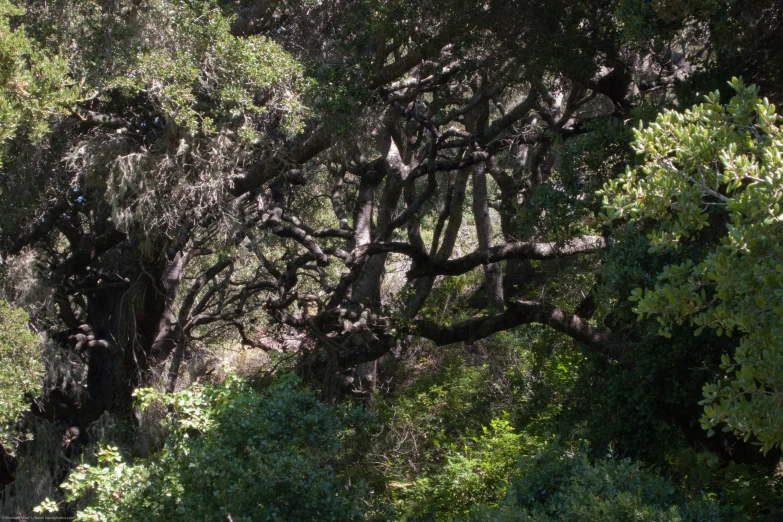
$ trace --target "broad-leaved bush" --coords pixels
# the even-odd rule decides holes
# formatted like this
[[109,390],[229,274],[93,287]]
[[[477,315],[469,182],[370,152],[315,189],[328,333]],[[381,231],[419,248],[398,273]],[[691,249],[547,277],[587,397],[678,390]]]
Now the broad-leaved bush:
[[757,436],[765,452],[783,442],[783,415],[779,407],[783,398],[783,351],[779,342],[783,331],[783,172],[783,135],[775,106],[758,96],[758,89],[735,78],[731,83],[737,95],[723,105],[717,92],[707,96],[705,102],[681,113],[669,110],[661,113],[655,122],[636,132],[635,150],[645,158],[643,165],[606,184],[602,193],[609,220],[624,220],[649,226],[650,254],[674,250],[707,227],[716,216],[724,215],[725,230],[702,257],[665,267],[655,288],[636,289],[630,298],[637,302],[637,314],[658,317],[661,334],[668,337],[674,324],[692,325],[697,336],[707,327],[720,336],[737,337],[736,353],[722,357],[727,379],[705,386],[703,428],[711,430],[722,423],[727,430]]
[[710,500],[687,498],[668,480],[644,470],[639,463],[626,459],[621,460],[610,457],[592,463],[584,451],[566,451],[554,445],[535,455],[521,457],[519,478],[511,483],[506,500],[498,508],[477,507],[469,519],[475,522],[483,521],[502,522],[522,521],[531,522],[617,522],[640,521],[673,522],[707,522],[721,520],[717,504]]

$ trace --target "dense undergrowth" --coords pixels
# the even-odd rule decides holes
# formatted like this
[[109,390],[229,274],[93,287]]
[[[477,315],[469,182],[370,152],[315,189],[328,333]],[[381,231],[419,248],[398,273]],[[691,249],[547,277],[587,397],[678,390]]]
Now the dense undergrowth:
[[[386,382],[375,389],[374,412],[352,398],[333,404],[317,400],[317,391],[290,374],[260,381],[229,374],[220,383],[196,383],[171,396],[148,389],[136,392],[146,422],[139,428],[165,434],[145,457],[134,440],[141,435],[117,430],[93,446],[63,484],[64,500],[48,499],[35,509],[40,513],[78,513],[78,520],[226,520],[304,520],[627,521],[775,521],[783,506],[778,477],[755,466],[726,462],[705,447],[700,452],[679,435],[675,420],[660,413],[683,405],[651,395],[645,400],[622,389],[637,381],[633,373],[610,371],[594,364],[568,341],[534,327],[496,337],[492,343],[437,350],[425,346],[380,370]],[[668,354],[649,352],[643,371],[672,364]],[[602,373],[602,389],[581,388]],[[615,410],[612,418],[605,417],[608,408]],[[604,400],[585,401],[594,394]]]

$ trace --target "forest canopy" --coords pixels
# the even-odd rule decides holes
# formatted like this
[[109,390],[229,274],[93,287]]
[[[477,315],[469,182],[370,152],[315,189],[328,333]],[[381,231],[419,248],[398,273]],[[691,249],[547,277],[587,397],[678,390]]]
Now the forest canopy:
[[0,359],[4,432],[0,506],[11,515],[49,512],[86,520],[774,520],[781,512],[781,426],[783,239],[779,232],[783,138],[775,104],[782,100],[781,6],[770,0],[422,1],[0,0]]

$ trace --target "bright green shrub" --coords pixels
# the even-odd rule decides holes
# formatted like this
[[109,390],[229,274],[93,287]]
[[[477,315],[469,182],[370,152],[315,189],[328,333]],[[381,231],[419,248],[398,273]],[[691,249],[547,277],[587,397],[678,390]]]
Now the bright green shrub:
[[5,439],[10,435],[9,425],[15,422],[20,412],[26,410],[30,404],[23,396],[27,393],[35,393],[40,390],[43,367],[39,357],[38,347],[39,341],[37,337],[27,326],[28,316],[23,310],[14,307],[0,299],[0,439]]
[[[380,463],[377,467],[386,480],[391,503],[400,514],[420,520],[441,520],[467,513],[474,502],[495,503],[505,496],[505,489],[521,452],[528,451],[533,438],[517,431],[514,425],[513,394],[523,393],[520,374],[527,362],[514,359],[515,351],[510,349],[504,356],[499,347],[491,356],[466,364],[464,347],[444,350],[408,361],[411,366],[399,369],[395,378],[404,383],[410,378],[409,372],[418,372],[416,380],[393,395],[379,396],[376,402],[377,416],[384,428],[374,445],[370,460]],[[420,363],[426,360],[437,363],[427,367]]]
[[444,444],[440,466],[432,471],[429,475],[416,480],[406,493],[415,500],[414,512],[417,516],[427,520],[433,517],[440,520],[466,515],[474,504],[481,503],[493,505],[504,496],[508,482],[515,472],[517,459],[525,451],[530,451],[531,445],[523,434],[516,433],[507,420],[497,419],[491,421],[489,428],[484,426],[479,436],[463,438]]
[[[343,442],[361,425],[347,429],[348,412],[341,414],[331,406],[320,402],[310,393],[299,389],[297,379],[289,375],[280,378],[264,392],[257,392],[239,377],[230,377],[220,386],[196,386],[175,394],[165,395],[147,389],[136,392],[144,408],[157,402],[171,409],[169,420],[171,430],[163,450],[147,459],[125,462],[117,447],[104,447],[98,454],[98,465],[83,465],[76,468],[64,485],[68,499],[89,498],[88,506],[78,514],[77,520],[124,521],[192,520],[224,522],[230,516],[233,521],[347,521],[372,519],[374,495],[359,481],[352,481],[340,472]],[[49,504],[40,506],[39,512],[53,505]]]

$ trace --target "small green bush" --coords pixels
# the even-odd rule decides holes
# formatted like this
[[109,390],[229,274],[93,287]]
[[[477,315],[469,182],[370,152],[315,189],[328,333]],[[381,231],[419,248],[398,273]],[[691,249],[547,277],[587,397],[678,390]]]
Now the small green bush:
[[503,498],[509,481],[516,470],[516,462],[523,451],[529,451],[533,444],[522,434],[516,433],[506,419],[493,419],[488,427],[483,427],[482,432],[479,436],[460,439],[443,445],[441,459],[437,466],[433,466],[426,475],[414,481],[405,492],[408,500],[412,502],[412,512],[421,520],[450,520],[469,513],[472,506],[478,503],[496,505],[498,500]]
[[[163,450],[149,458],[127,463],[116,446],[103,447],[98,455],[98,465],[83,465],[76,468],[63,486],[67,492],[67,500],[88,499],[88,506],[77,514],[76,521],[156,521],[160,520],[241,521],[352,521],[378,519],[381,515],[375,512],[373,493],[359,481],[353,481],[340,473],[343,442],[361,426],[346,427],[348,418],[358,418],[349,412],[339,413],[335,408],[320,402],[311,393],[298,389],[298,380],[292,376],[283,376],[264,392],[256,391],[240,378],[231,376],[220,386],[196,386],[170,396],[144,389],[136,392],[143,407],[159,402],[170,409],[170,432]],[[38,511],[55,510],[56,505],[50,501],[39,506]]]

